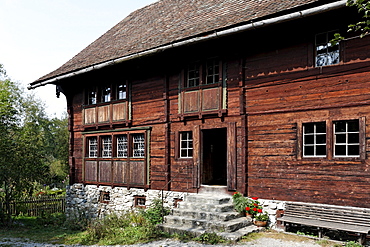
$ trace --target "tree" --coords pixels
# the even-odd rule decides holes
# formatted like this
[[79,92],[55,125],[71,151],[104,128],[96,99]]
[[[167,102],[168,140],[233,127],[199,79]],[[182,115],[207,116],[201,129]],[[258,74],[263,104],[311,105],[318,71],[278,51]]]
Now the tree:
[[44,107],[31,96],[26,96],[19,85],[7,79],[3,66],[1,66],[2,72],[1,73],[3,80],[0,80],[0,183],[0,222],[7,224],[11,224],[11,212],[10,203],[16,199],[25,195],[31,193],[33,183],[43,180],[48,172],[48,166],[45,158],[47,153],[46,150],[44,132],[42,123],[46,118]]
[[[347,0],[346,6],[351,7],[356,7],[361,17],[361,20],[356,23],[349,24],[347,32],[359,32],[361,38],[369,34],[370,28],[370,0]],[[339,33],[337,33],[333,36],[335,36],[331,41],[332,44],[335,44],[345,38]]]

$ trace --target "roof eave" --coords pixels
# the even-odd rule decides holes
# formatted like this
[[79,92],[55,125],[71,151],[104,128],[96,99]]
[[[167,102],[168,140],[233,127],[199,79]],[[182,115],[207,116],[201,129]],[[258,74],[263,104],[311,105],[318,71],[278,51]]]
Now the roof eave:
[[337,9],[346,6],[347,0],[342,0],[307,9],[271,18],[266,19],[251,23],[245,24],[220,31],[216,31],[207,35],[200,35],[196,37],[192,37],[184,40],[161,46],[133,54],[114,59],[74,71],[51,78],[39,81],[29,84],[28,89],[32,89],[49,84],[58,84],[57,82],[74,76],[113,65],[138,58],[151,55],[155,53],[173,48],[196,43],[225,36],[271,25],[293,20]]

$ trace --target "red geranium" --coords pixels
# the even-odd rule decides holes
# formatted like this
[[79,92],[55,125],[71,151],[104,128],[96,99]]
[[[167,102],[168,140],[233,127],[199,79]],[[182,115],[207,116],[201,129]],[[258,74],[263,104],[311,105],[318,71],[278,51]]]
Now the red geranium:
[[259,213],[262,213],[263,210],[261,209],[257,209],[258,214]]
[[258,197],[250,197],[254,200],[258,200]]
[[250,210],[250,207],[247,207],[245,208],[247,212],[248,211]]
[[253,208],[253,211],[257,211],[257,208]]

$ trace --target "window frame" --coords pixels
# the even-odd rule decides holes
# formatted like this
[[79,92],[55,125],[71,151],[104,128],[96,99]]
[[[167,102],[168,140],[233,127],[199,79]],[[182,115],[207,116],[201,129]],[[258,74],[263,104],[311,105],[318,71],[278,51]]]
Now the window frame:
[[[327,157],[327,139],[328,141],[327,134],[326,122],[321,120],[321,122],[303,123],[302,126],[302,154],[304,158],[317,158],[315,157],[323,158]],[[321,155],[317,154],[317,150],[319,146],[325,146],[325,155]],[[307,146],[308,147],[313,147],[313,155],[307,155],[305,151]],[[314,129],[313,128],[313,132],[311,132],[307,133],[305,130],[308,124],[312,124]],[[318,125],[319,124],[324,124],[325,133],[317,131]],[[325,143],[319,143],[317,142],[318,136],[323,136],[321,135],[325,135]],[[309,143],[309,145],[306,141],[306,138],[310,136],[314,137],[313,138],[313,143]]]
[[[304,160],[318,160],[316,159],[325,160],[348,160],[353,161],[360,160],[364,160],[366,156],[366,117],[357,117],[345,116],[347,117],[334,118],[323,120],[324,119],[314,118],[306,121],[304,120],[297,122],[297,139],[298,143],[297,148],[297,158]],[[341,156],[335,155],[335,144],[334,123],[341,121],[351,121],[354,120],[358,120],[359,126],[359,156]],[[317,122],[326,122],[326,157],[304,156],[303,147],[304,149],[303,132],[303,128],[304,124],[309,123],[314,123]]]
[[[334,33],[338,33],[340,31],[336,30],[332,30],[332,31],[323,32],[315,34],[314,51],[314,64],[316,68],[335,65],[340,64],[341,60],[340,42],[339,44],[339,42],[334,46],[331,44],[330,39],[331,41],[330,36],[332,35],[334,39]],[[338,61],[334,63],[332,62],[327,62],[328,58],[332,58],[333,57],[329,54],[331,53],[335,53],[338,57]],[[325,64],[318,65],[318,59],[320,56],[325,58]],[[321,35],[325,35],[325,42],[318,42],[318,36],[323,36]],[[325,52],[319,53],[319,51],[322,51],[325,50]],[[324,47],[320,50],[319,48],[320,46]],[[333,47],[338,47],[334,51]]]
[[[194,147],[193,140],[194,142],[193,132],[191,131],[182,131],[178,132],[178,137],[179,141],[178,146],[178,158],[181,159],[192,159],[194,155]],[[185,140],[181,139],[183,138],[183,134],[187,134],[187,139]],[[184,142],[188,144],[186,147],[182,147],[184,146],[182,145]],[[182,155],[183,152],[181,151],[185,151],[187,155],[185,156]],[[189,157],[189,152],[191,149],[191,154]],[[188,139],[189,135],[190,133],[190,139]],[[191,147],[188,146],[190,146],[189,143],[191,143]]]
[[[349,122],[353,122],[356,120],[342,120],[338,121],[333,121],[333,157],[338,158],[359,158],[361,153],[360,150],[361,150],[360,145],[361,141],[360,140],[360,121],[358,121],[358,130],[356,131],[348,131],[348,126]],[[350,155],[349,152],[349,147],[351,146],[358,146],[358,151],[359,151],[358,155]],[[345,127],[346,127],[345,131],[336,131],[336,127],[338,122],[345,122]],[[349,140],[349,135],[351,134],[357,134],[358,136],[358,142],[354,143],[350,143]],[[344,146],[345,148],[345,154],[343,155],[338,155],[336,154],[337,146]],[[338,136],[339,135],[345,135],[346,142],[345,143],[341,143],[337,142]]]
[[[190,62],[188,63],[184,72],[184,77],[182,86],[182,90],[193,90],[197,88],[201,88],[212,87],[222,84],[222,61],[220,58],[216,57],[200,61],[196,61]],[[214,81],[215,74],[216,75],[218,75],[218,80],[210,83],[208,81],[209,74],[208,73],[209,65],[211,64],[213,68],[218,66],[218,73],[213,73],[212,75]],[[189,72],[192,71],[197,71],[199,76],[195,77],[194,76],[189,79],[190,77]],[[198,79],[198,83],[193,83],[193,85],[190,85],[189,80],[195,80],[196,78]],[[194,69],[190,67],[195,67],[195,69]]]

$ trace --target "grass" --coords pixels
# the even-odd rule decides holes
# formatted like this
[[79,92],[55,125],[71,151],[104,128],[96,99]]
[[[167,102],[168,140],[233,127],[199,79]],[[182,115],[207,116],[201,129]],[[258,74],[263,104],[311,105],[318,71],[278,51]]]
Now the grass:
[[[0,239],[4,240],[17,238],[21,241],[30,242],[73,245],[78,244],[90,245],[94,244],[101,245],[125,245],[148,242],[158,240],[162,238],[172,238],[176,240],[187,242],[188,241],[195,241],[210,244],[229,243],[214,234],[208,233],[195,238],[188,235],[174,235],[170,236],[158,231],[153,223],[153,218],[149,214],[133,212],[128,212],[120,216],[112,215],[104,219],[91,222],[85,229],[75,230],[71,230],[71,225],[65,224],[65,219],[63,215],[56,215],[45,218],[25,217],[20,217],[16,219],[13,227],[9,228],[0,228]],[[262,232],[252,233],[242,239],[240,243],[253,241],[262,238],[268,238],[279,239],[284,241],[305,242],[315,242],[323,247],[337,247],[342,246],[331,241],[324,239],[316,241],[304,236],[293,234],[288,234],[271,230],[267,230]],[[347,247],[357,247],[356,243],[347,242]],[[0,247],[13,246],[10,244],[0,244]],[[73,225],[73,222],[68,223]]]

